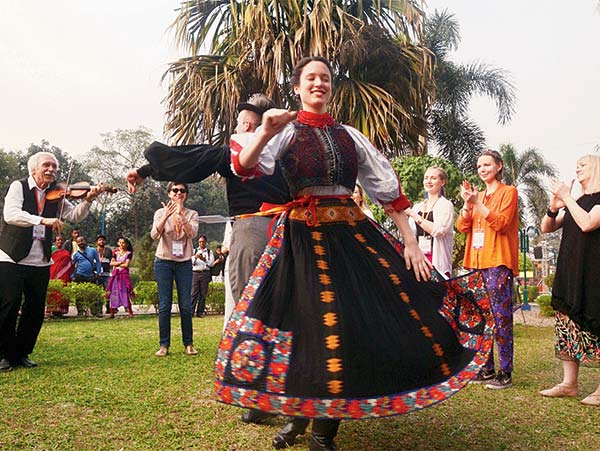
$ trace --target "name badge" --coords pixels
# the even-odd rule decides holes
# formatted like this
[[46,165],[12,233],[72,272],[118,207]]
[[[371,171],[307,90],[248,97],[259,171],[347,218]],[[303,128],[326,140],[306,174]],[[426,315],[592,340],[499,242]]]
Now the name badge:
[[45,226],[41,224],[37,225],[33,225],[33,239],[38,240],[45,240]]
[[172,246],[172,252],[173,256],[178,257],[183,257],[184,253],[184,242],[182,241],[173,241]]
[[483,248],[484,244],[484,230],[480,229],[478,229],[473,232],[472,247],[472,248],[476,249],[480,249]]
[[432,254],[432,237],[430,236],[419,236],[418,243],[419,247],[424,254]]

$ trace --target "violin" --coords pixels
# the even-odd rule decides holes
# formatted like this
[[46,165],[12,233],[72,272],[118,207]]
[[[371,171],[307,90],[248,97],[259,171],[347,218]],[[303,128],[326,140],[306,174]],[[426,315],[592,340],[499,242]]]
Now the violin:
[[[89,191],[96,187],[87,182],[79,182],[68,186],[65,182],[57,182],[54,187],[46,191],[46,199],[49,201],[56,201],[67,197],[73,199],[80,199],[85,197]],[[119,190],[109,185],[103,185],[99,187],[101,192],[115,193]]]

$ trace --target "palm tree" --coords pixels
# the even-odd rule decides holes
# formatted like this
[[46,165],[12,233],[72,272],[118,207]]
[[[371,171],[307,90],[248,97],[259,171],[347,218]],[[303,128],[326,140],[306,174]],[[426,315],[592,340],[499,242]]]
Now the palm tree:
[[[295,98],[289,84],[292,67],[302,56],[321,55],[332,61],[336,74],[331,112],[339,121],[353,125],[364,133],[389,156],[410,152],[423,153],[419,138],[426,133],[425,111],[431,101],[433,78],[431,53],[419,43],[424,15],[415,0],[397,0],[386,2],[375,2],[339,0],[260,0],[249,2],[218,0],[198,0],[183,3],[172,26],[177,44],[189,52],[191,56],[172,63],[165,75],[171,79],[167,99],[167,130],[175,143],[187,143],[201,140],[224,142],[227,138],[234,120],[237,102],[255,92],[264,92],[282,107],[295,107]],[[208,46],[208,54],[201,54],[202,45]]]
[[436,98],[428,114],[430,125],[430,137],[438,146],[438,153],[452,161],[465,171],[472,171],[477,154],[485,147],[485,136],[479,126],[467,117],[470,99],[475,95],[483,95],[495,100],[499,123],[503,124],[509,121],[514,111],[514,88],[505,71],[482,63],[466,65],[456,64],[448,59],[448,55],[452,50],[456,50],[460,41],[459,25],[454,16],[445,10],[441,12],[435,11],[425,22],[423,41],[435,56],[436,61],[435,72]]
[[547,208],[549,201],[546,187],[544,185],[544,178],[557,176],[557,171],[554,166],[545,160],[541,151],[535,148],[529,148],[520,154],[512,144],[502,144],[500,150],[504,163],[503,176],[504,183],[518,187],[519,193],[519,206],[520,222],[523,223],[523,216],[525,211],[532,218],[537,226],[538,226]]

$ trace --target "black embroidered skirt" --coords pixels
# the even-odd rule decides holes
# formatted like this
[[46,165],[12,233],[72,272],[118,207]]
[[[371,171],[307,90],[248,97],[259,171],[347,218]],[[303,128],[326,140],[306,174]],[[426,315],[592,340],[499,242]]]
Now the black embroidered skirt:
[[215,366],[215,395],[218,401],[278,414],[314,418],[362,419],[400,414],[427,407],[447,398],[465,386],[484,364],[491,349],[493,320],[481,276],[475,273],[448,281],[417,282],[412,271],[406,269],[399,243],[375,223],[367,219],[350,199],[316,199],[311,207],[297,207],[280,217],[267,247],[228,323],[218,350]]

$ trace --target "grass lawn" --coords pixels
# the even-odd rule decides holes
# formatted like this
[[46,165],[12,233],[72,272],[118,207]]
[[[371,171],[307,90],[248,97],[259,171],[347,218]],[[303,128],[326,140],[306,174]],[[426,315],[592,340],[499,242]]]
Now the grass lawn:
[[[153,356],[158,347],[157,318],[153,315],[139,315],[132,319],[100,320],[62,319],[45,322],[33,358],[41,366],[28,370],[20,368],[0,375],[0,450],[176,450],[261,451],[270,449],[271,438],[285,421],[279,417],[266,426],[245,425],[239,421],[240,409],[217,403],[212,398],[212,367],[222,325],[222,317],[194,318],[195,344],[200,354],[194,357],[184,355],[179,332],[179,317],[173,317],[173,342],[170,356],[161,359]],[[516,358],[513,388],[501,391],[487,390],[480,386],[470,386],[445,402],[420,412],[384,419],[342,423],[336,442],[341,451],[440,450],[586,450],[600,450],[600,408],[587,407],[572,399],[544,399],[537,392],[560,381],[561,366],[553,356],[552,328],[518,325],[515,330]],[[581,375],[581,395],[592,392],[600,379],[599,370],[583,368]],[[308,439],[303,435],[291,450],[306,450]]]

